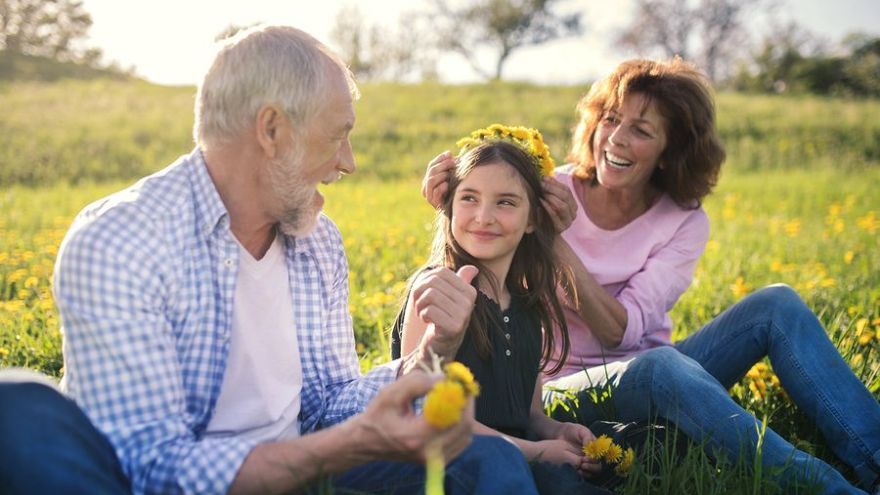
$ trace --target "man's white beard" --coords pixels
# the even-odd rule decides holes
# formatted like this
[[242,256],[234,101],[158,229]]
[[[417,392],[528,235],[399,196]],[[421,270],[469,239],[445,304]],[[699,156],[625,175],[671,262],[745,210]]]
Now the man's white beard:
[[320,209],[314,205],[315,193],[315,187],[309,184],[301,174],[303,153],[302,148],[294,143],[290,152],[273,161],[270,166],[269,173],[273,191],[280,206],[279,217],[280,229],[285,235],[302,236],[311,232],[316,225]]

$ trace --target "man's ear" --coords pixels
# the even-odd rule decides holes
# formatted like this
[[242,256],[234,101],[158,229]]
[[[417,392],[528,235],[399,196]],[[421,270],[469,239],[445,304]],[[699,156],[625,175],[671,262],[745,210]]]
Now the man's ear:
[[256,139],[266,156],[270,159],[274,159],[279,151],[280,143],[281,138],[288,129],[289,123],[285,115],[275,105],[264,105],[259,108],[256,118],[255,127]]

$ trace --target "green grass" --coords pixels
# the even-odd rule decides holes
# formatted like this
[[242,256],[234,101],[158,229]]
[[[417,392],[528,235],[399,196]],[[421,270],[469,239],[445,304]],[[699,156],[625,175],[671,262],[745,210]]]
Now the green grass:
[[[33,185],[86,180],[133,179],[158,169],[192,147],[191,129],[194,89],[190,87],[161,87],[142,82],[101,79],[53,83],[0,81],[0,185],[21,183]],[[564,159],[575,117],[574,106],[587,87],[554,87],[499,83],[483,85],[446,86],[428,83],[416,85],[372,84],[362,86],[363,97],[356,105],[358,119],[352,140],[360,169],[357,180],[416,178],[428,160],[471,130],[497,121],[540,128],[558,162]],[[857,169],[880,163],[880,101],[831,99],[807,96],[761,96],[723,93],[718,96],[719,129],[729,153],[728,170],[800,169],[822,167]]]
[[[719,122],[730,155],[716,192],[704,202],[712,223],[711,239],[690,287],[673,311],[676,339],[686,336],[752,290],[778,281],[794,286],[820,318],[838,348],[875,397],[880,397],[880,195],[875,191],[880,181],[878,102],[720,94]],[[190,148],[192,88],[163,88],[140,82],[93,81],[0,84],[0,290],[0,366],[26,366],[59,378],[63,374],[58,319],[49,289],[58,243],[76,212],[89,202],[127,185],[133,178],[163,166]],[[425,260],[431,235],[432,210],[419,198],[419,177],[427,160],[466,132],[496,120],[539,126],[548,138],[558,161],[563,155],[574,104],[584,88],[553,88],[505,84],[490,86],[364,86],[353,142],[360,165],[356,175],[326,189],[328,214],[340,225],[350,262],[351,310],[363,369],[388,359],[387,331],[397,311],[407,277]],[[768,475],[741,464],[716,467],[697,449],[681,462],[667,463],[655,477],[644,458],[638,463],[620,493],[773,493]],[[838,465],[807,419],[782,395],[770,368],[756,368],[730,391],[735,399],[797,445]]]

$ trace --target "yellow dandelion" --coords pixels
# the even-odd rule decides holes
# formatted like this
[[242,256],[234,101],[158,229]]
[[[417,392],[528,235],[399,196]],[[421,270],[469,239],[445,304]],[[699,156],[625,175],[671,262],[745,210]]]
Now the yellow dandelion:
[[713,240],[709,240],[706,245],[706,251],[709,252],[718,252],[720,249],[720,243],[717,241]]
[[853,260],[855,255],[853,251],[849,249],[844,255],[844,261],[847,265],[851,264]]
[[837,217],[841,212],[842,208],[840,203],[836,202],[832,203],[829,207],[828,213],[828,217],[832,219]]
[[454,361],[444,365],[444,371],[447,378],[460,384],[464,389],[468,396],[478,396],[480,391],[479,385],[475,380],[471,371],[464,364]]
[[758,370],[756,366],[754,366],[746,373],[747,377],[753,380],[759,379],[761,376],[760,370]]
[[623,455],[623,451],[620,446],[612,442],[605,453],[604,458],[606,462],[611,463],[616,463],[620,461]]
[[871,330],[864,330],[859,334],[858,341],[860,345],[865,346],[869,345],[874,338],[874,332]]
[[820,283],[820,287],[826,288],[835,287],[837,284],[835,279],[830,277],[825,277],[827,278],[822,279]]
[[635,453],[632,448],[628,448],[623,454],[618,464],[615,468],[615,472],[618,476],[625,477],[628,473],[634,463]]
[[862,354],[860,353],[855,355],[854,355],[852,359],[851,360],[851,364],[853,367],[857,367],[862,364],[863,360],[864,359]]
[[801,223],[800,219],[793,219],[785,223],[784,227],[784,231],[787,236],[791,237],[795,237],[799,234],[801,227]]
[[610,447],[613,443],[612,439],[606,435],[601,435],[583,447],[583,451],[586,456],[593,460],[599,460],[603,458]]
[[880,223],[877,219],[874,211],[869,211],[865,216],[857,219],[857,224],[859,228],[868,232],[872,233],[880,227]]
[[522,127],[515,127],[511,132],[511,134],[514,138],[525,141],[531,139],[531,135],[528,130]]
[[859,334],[864,331],[867,327],[868,323],[868,319],[866,318],[859,318],[861,319],[857,320],[855,326],[856,334]]
[[736,278],[735,283],[729,286],[735,297],[739,298],[743,297],[749,293],[751,289],[749,285],[745,283],[744,278],[740,276]]
[[431,391],[427,394],[423,413],[426,421],[433,426],[440,429],[444,429],[456,423],[461,419],[462,411],[465,405],[466,401],[465,391],[461,384],[453,381],[446,380],[436,383]]

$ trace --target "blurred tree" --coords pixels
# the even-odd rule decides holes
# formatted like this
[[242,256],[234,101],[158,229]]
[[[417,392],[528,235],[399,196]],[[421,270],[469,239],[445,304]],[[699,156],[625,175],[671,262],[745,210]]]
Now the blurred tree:
[[738,49],[745,45],[744,41],[748,35],[745,29],[748,25],[747,14],[760,6],[771,7],[769,0],[700,0],[696,2],[689,0],[636,0],[636,13],[631,24],[619,33],[618,42],[625,48],[647,56],[659,54],[666,57],[680,56],[699,65],[712,80],[718,80],[730,71]]
[[781,92],[789,90],[794,83],[799,64],[806,58],[821,55],[826,49],[824,43],[811,33],[792,21],[784,25],[775,27],[765,35],[747,61],[742,62],[737,72],[731,79],[731,86],[735,89],[768,92]]
[[[456,7],[451,6],[447,0],[432,0],[437,12],[433,19],[438,45],[441,50],[448,50],[462,55],[476,72],[484,78],[501,79],[504,65],[511,53],[522,47],[541,44],[559,38],[581,34],[580,13],[563,14],[554,12],[553,6],[559,2],[555,0],[478,0]],[[487,71],[479,62],[477,56],[479,49],[487,47],[496,50],[495,66],[493,71]]]
[[851,55],[847,60],[844,66],[843,71],[849,86],[855,94],[870,96],[880,96],[880,37],[872,37],[862,34],[856,34],[848,37],[844,42],[851,50]]
[[354,74],[360,79],[387,80],[400,81],[410,77],[417,77],[432,73],[435,57],[429,44],[424,43],[422,34],[427,27],[423,25],[428,19],[410,12],[404,12],[398,20],[398,29],[393,29],[386,26],[368,25],[358,6],[346,5],[338,12],[329,38]]
[[84,50],[77,47],[77,42],[84,39],[92,23],[91,17],[83,8],[82,1],[76,0],[0,0],[0,48],[10,53],[22,54],[46,57],[62,61],[82,61],[93,62],[97,60],[99,53],[94,49]]

